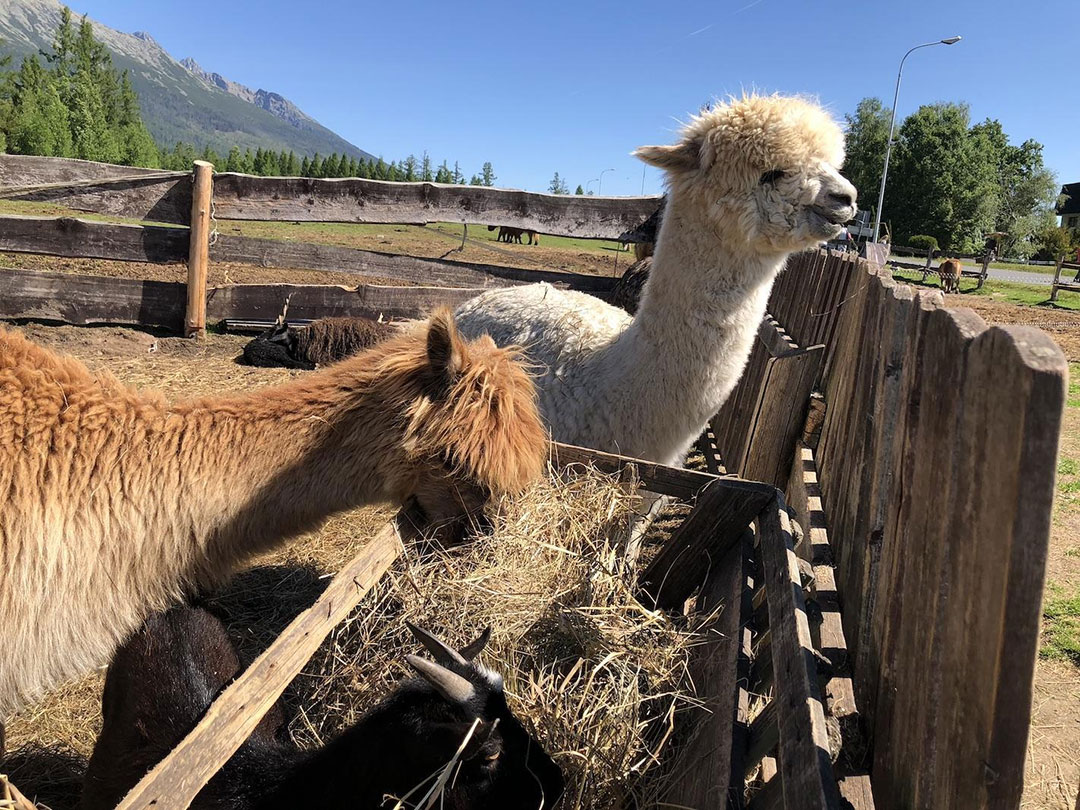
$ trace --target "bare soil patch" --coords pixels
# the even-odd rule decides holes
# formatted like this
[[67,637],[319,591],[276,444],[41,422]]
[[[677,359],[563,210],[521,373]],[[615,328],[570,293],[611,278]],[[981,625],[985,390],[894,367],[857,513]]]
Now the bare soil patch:
[[1080,362],[1080,312],[1058,308],[1020,306],[984,297],[968,295],[948,295],[945,302],[948,306],[956,308],[964,307],[974,310],[988,323],[1028,325],[1038,327],[1052,336],[1062,349],[1070,363]]

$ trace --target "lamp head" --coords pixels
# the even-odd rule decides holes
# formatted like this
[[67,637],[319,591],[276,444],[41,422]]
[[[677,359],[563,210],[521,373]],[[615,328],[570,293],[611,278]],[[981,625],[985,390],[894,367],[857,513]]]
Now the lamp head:
[[961,41],[962,37],[960,36],[954,36],[940,40],[941,44],[951,45]]

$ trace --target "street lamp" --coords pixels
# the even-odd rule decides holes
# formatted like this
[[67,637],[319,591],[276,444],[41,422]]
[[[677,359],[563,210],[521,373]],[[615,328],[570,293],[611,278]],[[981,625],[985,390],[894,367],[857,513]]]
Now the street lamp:
[[604,172],[614,171],[616,170],[612,168],[601,170],[598,184],[598,188],[597,195],[600,196],[602,195],[602,179]]
[[873,241],[878,242],[880,229],[882,208],[895,124],[897,102],[904,61],[915,50],[940,44],[947,45],[953,45],[961,40],[962,36],[954,36],[945,39],[916,46],[907,51],[901,61],[897,77],[891,116],[890,127],[878,200],[877,211],[875,219]]
[[599,178],[595,178],[588,181],[587,180],[586,187],[586,192],[588,195],[589,191],[589,186],[594,182],[598,182]]

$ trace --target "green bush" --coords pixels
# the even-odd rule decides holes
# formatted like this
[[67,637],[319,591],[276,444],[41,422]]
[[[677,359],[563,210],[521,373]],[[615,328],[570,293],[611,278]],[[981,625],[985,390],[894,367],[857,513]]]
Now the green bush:
[[923,250],[932,249],[936,252],[939,248],[938,240],[934,236],[924,235],[913,235],[907,241],[909,247],[916,248]]

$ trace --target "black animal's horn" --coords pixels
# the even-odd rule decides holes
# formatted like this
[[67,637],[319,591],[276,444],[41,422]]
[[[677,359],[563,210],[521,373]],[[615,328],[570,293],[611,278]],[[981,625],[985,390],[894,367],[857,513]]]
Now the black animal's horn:
[[471,662],[485,649],[490,639],[491,627],[486,627],[477,639],[470,643],[460,650],[461,656],[467,661]]
[[455,703],[466,703],[474,694],[474,687],[467,679],[440,665],[417,656],[407,655],[406,660],[411,667],[446,699]]
[[406,621],[407,627],[414,636],[432,655],[438,663],[444,666],[454,665],[465,666],[469,663],[462,654],[450,647],[431,633]]

